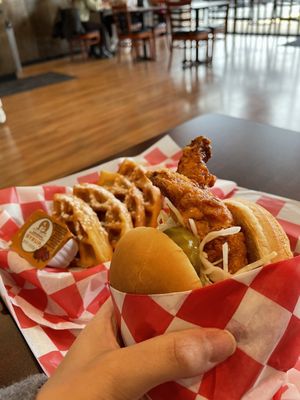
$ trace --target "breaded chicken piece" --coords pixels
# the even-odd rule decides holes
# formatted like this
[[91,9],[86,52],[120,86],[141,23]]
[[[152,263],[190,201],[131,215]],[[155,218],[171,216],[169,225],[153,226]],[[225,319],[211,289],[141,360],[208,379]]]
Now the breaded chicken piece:
[[177,172],[187,177],[198,184],[200,188],[208,187],[212,187],[216,181],[216,177],[210,173],[206,165],[211,156],[211,149],[210,140],[204,137],[205,136],[201,136],[194,139],[188,146],[184,147],[182,156],[178,164]]
[[[208,256],[209,261],[213,263],[221,259],[222,257],[222,245],[227,241],[229,249],[228,260],[228,268],[229,272],[233,274],[243,267],[248,264],[247,257],[247,251],[244,234],[243,232],[239,232],[239,233],[225,237],[220,237],[208,243],[204,248]],[[222,267],[222,263],[217,264]]]
[[233,218],[230,212],[223,202],[217,198],[207,189],[202,189],[185,176],[167,169],[161,169],[148,172],[147,175],[155,186],[159,188],[162,194],[170,200],[180,212],[186,226],[189,227],[189,218],[194,219],[198,233],[201,240],[208,232],[233,226]]
[[[224,203],[213,195],[208,189],[202,189],[195,183],[186,177],[176,172],[173,172],[167,169],[161,169],[148,172],[147,175],[155,186],[159,188],[164,196],[168,198],[181,214],[185,226],[190,229],[189,219],[193,219],[195,223],[200,240],[201,240],[210,232],[230,227],[235,225],[232,215]],[[243,232],[223,238],[217,238],[206,245],[205,250],[208,254],[209,261],[214,262],[222,258],[222,244],[226,241],[229,246],[229,271],[234,272],[246,265],[247,261],[245,240]]]

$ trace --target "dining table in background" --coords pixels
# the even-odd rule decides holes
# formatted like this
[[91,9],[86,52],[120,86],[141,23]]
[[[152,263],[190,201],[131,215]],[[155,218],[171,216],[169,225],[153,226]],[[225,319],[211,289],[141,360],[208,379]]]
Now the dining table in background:
[[[192,11],[195,13],[195,28],[200,29],[206,26],[209,28],[209,24],[208,15],[210,9],[218,10],[226,8],[225,12],[225,16],[222,22],[224,25],[224,31],[225,39],[227,34],[228,18],[229,1],[225,0],[200,1],[192,1],[191,6]],[[200,47],[196,46],[195,53],[195,58],[189,66],[196,66],[207,63],[209,60],[203,61],[199,59],[199,48]],[[200,12],[205,13],[200,20]]]
[[[152,25],[153,25],[153,14],[162,10],[165,10],[165,7],[148,5],[143,5],[143,1],[139,1],[137,6],[128,6],[127,9],[128,12],[133,15],[141,15],[141,19],[142,29],[144,29]],[[108,33],[105,28],[104,19],[105,16],[111,16],[112,12],[111,8],[104,8],[98,12],[100,17],[100,21],[103,27],[104,32],[105,30],[104,36],[105,48],[111,48],[111,41]],[[139,61],[152,61],[152,57],[148,56],[146,46],[144,42],[143,47],[143,56],[139,57]]]
[[[153,15],[155,12],[166,11],[166,6],[162,4],[160,5],[154,5],[146,4],[147,2],[142,0],[138,0],[136,6],[129,6],[127,9],[129,13],[134,14],[142,14],[142,28],[153,25]],[[229,0],[214,0],[210,1],[202,0],[196,0],[191,2],[191,10],[193,11],[195,18],[195,29],[200,28],[202,23],[205,22],[206,17],[205,14],[203,20],[200,24],[200,12],[206,12],[210,9],[216,9],[224,7],[229,7]],[[112,15],[112,12],[110,8],[104,8],[99,11],[100,19],[101,23],[104,27],[103,19],[105,15]],[[197,46],[196,48],[195,59],[192,64],[197,65],[204,64],[199,58],[199,50]],[[108,33],[106,31],[104,38],[106,48],[110,48],[110,42]],[[145,46],[144,47],[144,56],[140,59],[146,61],[151,59],[147,54]],[[224,19],[225,31],[225,36],[227,33],[227,22],[228,13],[226,13],[227,17]]]
[[[188,33],[204,32],[209,34],[209,41],[211,48],[211,54],[204,59],[199,59],[199,44],[196,39],[186,39],[189,43],[190,49],[193,49],[193,43],[196,42],[195,52],[191,53],[191,57],[195,56],[189,60],[184,59],[182,63],[184,68],[189,68],[205,64],[211,63],[212,59],[213,45],[218,31],[223,33],[226,39],[228,23],[228,15],[230,2],[227,0],[215,0],[211,1],[201,0],[195,0],[190,3],[179,6],[175,5],[176,2],[172,3],[171,10],[177,13],[180,12],[177,16],[175,13],[173,24],[174,24],[173,41],[182,41],[185,39],[176,39],[176,29],[180,31],[188,31]],[[182,25],[178,29],[178,23],[180,26],[180,14],[184,18],[185,13],[191,14],[191,19],[189,22],[188,27],[186,27],[186,20],[183,18]],[[202,42],[200,38],[198,42]]]
[[[97,165],[121,156],[126,157],[134,156],[141,153],[167,134],[182,148],[197,136],[204,135],[211,139],[212,143],[213,154],[207,165],[211,172],[221,178],[235,181],[241,187],[269,193],[300,201],[300,133],[251,121],[218,114],[209,114],[195,118],[176,127],[167,132],[155,134],[153,138],[105,159],[100,159]],[[40,373],[41,369],[31,352],[16,324],[4,305],[0,303],[0,387],[25,378],[28,374]]]
[[[200,11],[205,11],[211,9],[217,9],[223,7],[229,7],[230,3],[228,0],[216,0],[208,1],[202,0],[204,1],[198,0],[196,0],[191,2],[191,9],[194,10],[195,14],[195,26],[198,27],[200,26]],[[227,20],[224,21],[226,28],[225,32],[227,33]]]
[[[141,20],[142,24],[142,29],[146,29],[150,27],[154,27],[154,16],[155,12],[159,12],[165,9],[164,7],[153,5],[143,5],[144,1],[138,1],[138,5],[134,7],[135,6],[128,7],[128,11],[132,14],[137,14],[135,15],[141,14],[142,16]],[[145,43],[143,43],[143,56],[138,58],[138,61],[154,61],[147,53],[147,49]]]

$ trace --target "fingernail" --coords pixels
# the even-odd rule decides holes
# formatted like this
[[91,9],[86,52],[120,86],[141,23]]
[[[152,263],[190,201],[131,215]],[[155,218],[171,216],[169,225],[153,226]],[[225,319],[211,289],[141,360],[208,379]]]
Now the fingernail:
[[218,363],[223,361],[234,353],[236,349],[236,342],[233,336],[229,331],[223,330],[211,330],[207,335],[207,339],[211,347],[211,352],[210,361],[213,363]]

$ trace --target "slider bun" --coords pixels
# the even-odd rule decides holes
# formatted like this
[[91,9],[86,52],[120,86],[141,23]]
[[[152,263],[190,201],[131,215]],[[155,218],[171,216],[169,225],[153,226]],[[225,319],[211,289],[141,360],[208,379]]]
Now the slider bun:
[[241,227],[245,235],[248,257],[248,261],[251,263],[276,250],[277,256],[270,261],[275,262],[294,257],[293,256],[290,247],[289,239],[278,222],[267,210],[255,203],[246,200],[238,199],[231,199],[223,201],[232,213],[236,225]]
[[179,246],[172,241],[169,237],[157,229],[148,227],[140,227],[131,230],[122,237],[118,243],[112,258],[109,276],[110,283],[113,288],[126,293],[151,294],[168,293],[185,291],[202,287],[200,280],[188,258]]

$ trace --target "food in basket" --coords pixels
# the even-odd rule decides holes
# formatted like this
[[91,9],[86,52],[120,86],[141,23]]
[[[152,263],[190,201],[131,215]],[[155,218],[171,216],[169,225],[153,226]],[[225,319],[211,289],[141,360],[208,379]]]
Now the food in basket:
[[53,215],[57,218],[65,223],[77,240],[79,249],[79,257],[76,261],[77,265],[84,268],[93,266],[111,259],[112,253],[112,248],[109,242],[107,231],[102,226],[96,214],[89,205],[79,198],[73,195],[61,194],[55,194],[53,202]]
[[140,165],[129,159],[125,159],[120,165],[118,171],[122,175],[123,175],[136,185],[137,188],[142,192],[144,201],[146,224],[146,226],[157,227],[157,219],[161,209],[162,205],[162,199],[160,191],[158,188],[154,186],[150,180],[146,175],[146,170]]
[[[192,265],[197,273],[198,282],[193,275],[190,289],[213,283],[272,262],[292,258],[292,254],[287,236],[277,221],[268,211],[256,204],[238,199],[222,201],[214,196],[208,187],[214,179],[203,162],[207,158],[209,142],[206,138],[201,137],[193,141],[187,150],[192,153],[190,162],[179,162],[180,173],[164,169],[148,172],[147,175],[155,186],[157,186],[165,197],[170,213],[162,211],[159,229],[163,231],[158,233],[155,229],[147,228],[131,231],[122,238],[117,247],[111,263],[110,280],[112,287],[128,293],[162,293],[188,289],[186,285],[186,275],[179,279],[177,273],[177,266],[188,265],[187,269],[190,276]],[[173,282],[171,270],[176,270],[176,283]],[[172,252],[171,265],[166,266],[167,259]],[[160,269],[164,271],[164,278],[160,274]],[[167,279],[165,289],[163,279]],[[146,289],[149,281],[151,288]],[[195,166],[198,161],[198,173]],[[129,281],[124,275],[130,275]],[[125,254],[127,269],[124,264]],[[191,179],[182,174],[190,175]],[[184,149],[183,154],[187,154]]]
[[91,267],[111,259],[112,253],[119,239],[135,226],[143,226],[147,224],[151,226],[157,226],[157,218],[162,206],[162,199],[159,189],[154,186],[146,176],[146,171],[137,164],[130,160],[124,160],[119,169],[121,174],[113,172],[101,171],[99,175],[99,184],[85,183],[75,184],[72,195],[62,194],[54,194],[53,205],[53,217],[43,212],[43,218],[56,219],[70,236],[70,240],[63,242],[57,252],[50,252],[45,246],[37,248],[28,261],[39,269],[46,266],[61,267]]
[[274,251],[278,254],[272,258],[272,263],[293,257],[293,255],[291,251],[289,239],[281,226],[276,219],[266,209],[255,203],[241,199],[229,199],[224,201],[233,216],[235,223],[240,226],[245,234],[249,263],[266,257]]
[[116,244],[121,237],[131,229],[133,228],[131,217],[125,205],[121,202],[110,192],[104,188],[98,185],[87,183],[78,184],[73,187],[73,194],[81,199],[89,205],[93,209],[102,225],[108,234],[109,241],[112,247],[115,248]]
[[24,225],[19,229],[13,237],[10,248],[28,261],[33,266],[39,269],[44,268],[46,265],[56,267],[67,267],[74,258],[78,250],[78,245],[72,234],[64,223],[49,215],[42,210],[36,210],[26,221]]
[[177,172],[187,177],[193,181],[201,187],[211,187],[215,184],[216,180],[215,176],[211,174],[206,165],[207,161],[211,158],[212,152],[211,145],[211,141],[205,137],[201,136],[195,138],[191,143],[183,148],[182,155],[179,161],[178,165]]
[[133,227],[141,226],[145,226],[145,210],[143,196],[142,194],[133,183],[128,180],[127,178],[120,174],[106,171],[101,171],[99,176],[98,185],[102,186],[108,190],[119,200],[124,203],[130,214],[132,219]]
[[140,227],[132,230],[125,235],[119,242],[113,255],[109,272],[109,280],[112,287],[122,292],[127,293],[148,294],[177,292],[200,288],[202,284],[194,268],[186,255],[180,247],[165,234],[157,229],[149,227]]
[[69,266],[75,258],[78,252],[78,245],[77,241],[73,238],[66,243],[50,261],[51,262],[47,262],[47,266],[53,267],[56,268],[65,268]]
[[[209,233],[202,241],[186,228],[181,226],[176,226],[163,232],[158,229],[148,227],[134,228],[121,239],[116,248],[111,262],[110,273],[110,284],[116,289],[126,293],[151,294],[184,291],[198,288],[231,277],[231,273],[218,266],[222,264],[223,259],[217,264],[213,264],[208,260],[205,245],[209,239],[213,239],[218,235],[229,234],[231,228]],[[253,261],[234,273],[238,274],[248,271],[273,261],[285,260],[292,257],[288,239],[286,235],[274,217],[261,207],[255,204],[246,204],[237,200],[232,200],[229,206],[240,227],[233,227],[231,234],[241,228],[245,235],[248,259]]]
[[[235,226],[234,218],[229,210],[223,202],[214,196],[208,188],[203,189],[183,175],[166,169],[149,172],[149,176],[153,183],[159,187],[163,195],[168,199],[167,202],[171,210],[170,218],[165,221],[166,226],[178,224],[194,231],[195,235],[202,241],[209,233],[218,231]],[[222,252],[223,244],[227,242],[230,249],[228,260],[228,268],[230,272],[235,272],[247,263],[247,254],[245,240],[243,232],[234,232],[232,236],[217,238],[221,235],[216,234],[215,240],[206,246],[209,261],[214,262],[222,259]]]

